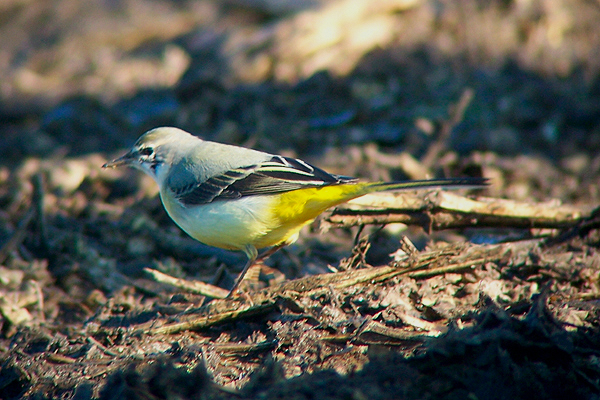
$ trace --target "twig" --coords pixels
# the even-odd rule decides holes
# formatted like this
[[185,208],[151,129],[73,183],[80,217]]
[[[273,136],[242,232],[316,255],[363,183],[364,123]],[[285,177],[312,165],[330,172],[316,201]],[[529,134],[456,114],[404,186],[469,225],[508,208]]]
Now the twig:
[[555,237],[548,237],[542,244],[543,247],[547,247],[570,240],[577,236],[584,237],[592,230],[600,228],[600,208],[595,208],[590,214],[590,215],[580,220],[566,231]]
[[44,195],[45,197],[43,175],[39,173],[32,178],[33,186],[33,206],[36,211],[36,220],[35,222],[39,237],[39,241],[38,245],[43,257],[47,257],[50,252],[50,247],[48,239],[47,227],[44,206]]
[[[232,321],[267,312],[273,308],[274,303],[270,302],[266,302],[261,304],[248,305],[244,305],[239,302],[225,299],[223,301],[231,306],[227,311],[217,314],[211,313],[209,305],[207,307],[208,311],[199,316],[198,315],[188,316],[186,321],[163,326],[158,328],[153,328],[146,326],[138,330],[139,333],[165,334],[174,334],[182,331],[204,329],[211,326]],[[152,321],[153,326],[156,321]]]
[[74,364],[78,362],[76,359],[71,357],[60,354],[54,353],[50,353],[46,356],[48,361],[55,363],[62,364]]
[[43,202],[44,200],[43,177],[41,173],[37,173],[32,179],[33,189],[32,203],[24,216],[19,223],[12,236],[0,249],[0,263],[3,263],[11,252],[15,250],[22,242],[25,237],[29,225],[36,216],[36,227],[40,237],[40,248],[43,252],[45,257],[48,253],[47,228],[45,223]]
[[475,200],[445,191],[439,191],[426,196],[419,196],[405,192],[400,194],[386,193],[365,196],[358,200],[339,206],[328,216],[321,221],[320,228],[326,230],[332,227],[347,227],[364,224],[378,224],[401,223],[421,226],[428,230],[436,230],[471,227],[543,228],[563,229],[573,227],[583,218],[588,211],[570,206],[561,206],[554,203],[528,203],[502,199],[482,198]]
[[465,112],[473,97],[474,93],[473,89],[467,87],[463,92],[459,100],[456,104],[449,106],[449,118],[442,123],[437,139],[431,144],[422,159],[422,165],[427,169],[431,169],[442,153],[446,150],[450,136],[454,127],[462,121]]
[[152,276],[155,281],[167,284],[184,290],[191,293],[198,294],[213,298],[224,298],[228,295],[229,291],[225,289],[199,281],[190,281],[178,278],[175,278],[171,276],[150,268],[144,268],[144,271]]
[[360,329],[356,336],[356,338],[359,343],[373,344],[382,344],[391,345],[399,341],[423,341],[427,337],[439,336],[439,332],[435,331],[431,333],[427,332],[421,332],[407,331],[406,329],[390,327],[376,321],[370,320]]
[[426,278],[447,273],[454,272],[458,272],[467,269],[471,269],[478,265],[482,265],[490,260],[486,257],[478,259],[469,260],[459,263],[437,267],[421,271],[414,271],[406,275],[416,279],[419,278]]
[[234,354],[247,355],[253,353],[263,352],[272,348],[276,347],[276,341],[264,341],[263,342],[247,344],[243,343],[215,343],[214,346],[219,353],[224,354]]
[[110,350],[105,346],[99,342],[94,338],[90,335],[89,334],[86,338],[88,342],[94,345],[104,353],[109,356],[114,357],[118,357],[119,355],[111,350]]
[[3,263],[7,258],[9,254],[21,244],[26,234],[28,225],[29,225],[36,213],[35,208],[31,207],[24,216],[19,223],[12,236],[0,249],[0,263]]

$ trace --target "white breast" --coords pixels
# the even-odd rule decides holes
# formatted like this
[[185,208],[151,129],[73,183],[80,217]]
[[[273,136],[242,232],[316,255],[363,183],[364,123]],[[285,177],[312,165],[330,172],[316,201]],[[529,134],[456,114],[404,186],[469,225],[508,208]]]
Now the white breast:
[[251,245],[274,228],[275,223],[271,215],[273,196],[251,196],[238,199],[222,201],[216,201],[212,203],[188,207],[184,207],[170,196],[165,194],[161,190],[161,198],[169,216],[188,234],[197,240],[208,245],[231,250],[243,250],[247,245]]

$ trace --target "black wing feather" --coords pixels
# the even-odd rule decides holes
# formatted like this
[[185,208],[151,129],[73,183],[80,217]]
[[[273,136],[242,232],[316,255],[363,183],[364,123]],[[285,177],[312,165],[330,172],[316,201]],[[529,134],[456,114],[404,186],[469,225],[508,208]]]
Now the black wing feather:
[[316,187],[355,182],[354,178],[330,174],[323,170],[299,160],[275,155],[271,160],[261,164],[235,169],[210,178],[203,182],[187,186],[179,190],[175,194],[176,198],[185,205],[193,205],[206,204],[214,201],[239,198],[247,196],[281,193],[308,187]]

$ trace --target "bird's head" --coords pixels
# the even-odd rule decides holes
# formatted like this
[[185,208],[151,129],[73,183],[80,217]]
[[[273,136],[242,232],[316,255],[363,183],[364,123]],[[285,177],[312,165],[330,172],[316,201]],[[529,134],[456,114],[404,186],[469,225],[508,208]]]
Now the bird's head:
[[172,165],[183,157],[193,146],[198,144],[202,140],[197,137],[177,128],[171,127],[161,127],[148,131],[142,135],[128,152],[122,156],[104,164],[101,168],[112,168],[120,166],[130,166],[141,170],[154,178],[160,186]]

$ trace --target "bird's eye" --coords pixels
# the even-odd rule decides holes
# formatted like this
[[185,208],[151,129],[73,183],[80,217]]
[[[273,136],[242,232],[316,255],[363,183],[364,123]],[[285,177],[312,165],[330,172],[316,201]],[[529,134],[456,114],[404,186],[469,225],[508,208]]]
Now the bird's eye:
[[154,152],[153,148],[147,147],[139,150],[139,153],[144,156],[149,156],[153,154]]

